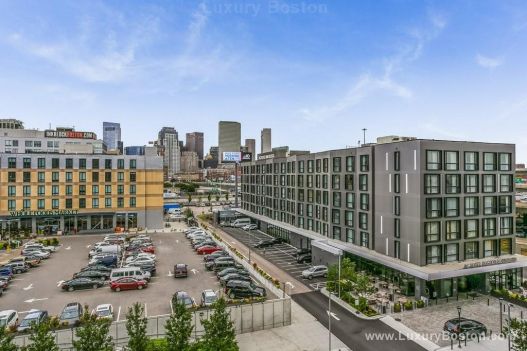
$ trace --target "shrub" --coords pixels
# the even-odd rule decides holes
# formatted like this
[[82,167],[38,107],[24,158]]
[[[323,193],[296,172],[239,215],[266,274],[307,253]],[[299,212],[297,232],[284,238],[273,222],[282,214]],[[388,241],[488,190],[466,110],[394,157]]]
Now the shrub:
[[417,308],[423,308],[425,305],[424,301],[422,300],[418,300],[416,304]]
[[59,244],[59,240],[57,238],[53,238],[51,244],[51,245],[56,246],[60,245]]
[[4,249],[6,244],[4,243],[0,243],[0,250],[3,250]]
[[394,306],[394,312],[399,313],[397,312],[401,312],[401,304],[399,303],[395,303]]
[[160,339],[151,339],[149,340],[146,348],[145,351],[164,351],[168,349],[168,345],[166,339],[162,338]]
[[404,303],[404,309],[407,310],[412,310],[413,308],[413,303],[410,301],[408,301]]

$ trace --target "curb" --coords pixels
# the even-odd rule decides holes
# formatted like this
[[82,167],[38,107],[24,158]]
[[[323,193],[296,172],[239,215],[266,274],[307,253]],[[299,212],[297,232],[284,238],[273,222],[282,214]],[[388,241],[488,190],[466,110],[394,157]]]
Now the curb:
[[383,316],[380,320],[385,324],[392,328],[408,339],[414,342],[428,351],[433,351],[437,350],[441,348],[440,346],[427,339],[423,336],[407,326],[400,322],[396,321],[393,317],[389,316]]
[[[379,315],[370,317],[365,315],[356,309],[354,308],[344,301],[336,296],[333,293],[331,299],[339,305],[344,308],[350,312],[355,316],[364,320],[378,320],[384,317],[385,316]],[[329,294],[326,288],[323,288],[319,290],[321,293],[327,297],[329,297]]]

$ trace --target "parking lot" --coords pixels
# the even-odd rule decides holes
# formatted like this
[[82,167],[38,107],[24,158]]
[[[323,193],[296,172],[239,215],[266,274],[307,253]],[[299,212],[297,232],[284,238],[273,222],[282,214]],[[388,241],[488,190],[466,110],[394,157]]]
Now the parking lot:
[[270,247],[262,248],[263,249],[253,247],[261,240],[269,239],[273,237],[258,230],[246,231],[240,228],[226,227],[222,227],[221,229],[250,248],[257,253],[279,268],[285,271],[293,277],[302,282],[311,289],[315,290],[318,288],[324,287],[326,283],[326,279],[322,277],[314,278],[311,280],[305,279],[301,276],[301,272],[311,266],[309,263],[297,263],[296,256],[296,248],[290,244],[284,243],[274,245]]
[[[143,302],[147,316],[151,316],[170,313],[170,300],[173,294],[179,290],[187,291],[199,304],[201,292],[206,289],[218,290],[221,286],[213,273],[205,270],[203,258],[195,253],[182,232],[149,234],[156,248],[157,264],[157,274],[151,279],[147,289],[116,292],[112,292],[108,286],[97,289],[83,290],[68,292],[62,290],[60,286],[62,282],[71,279],[73,275],[88,264],[88,252],[94,243],[102,240],[105,235],[94,235],[59,237],[61,246],[49,259],[43,260],[39,266],[31,269],[27,272],[15,275],[11,283],[0,298],[1,310],[12,309],[19,311],[20,319],[31,309],[47,310],[50,315],[58,315],[66,304],[72,302],[78,302],[93,308],[100,304],[109,303],[113,305],[114,311],[114,320],[124,320],[128,307],[137,302]],[[189,277],[174,279],[173,274],[173,268],[175,263],[184,263],[188,265]]]

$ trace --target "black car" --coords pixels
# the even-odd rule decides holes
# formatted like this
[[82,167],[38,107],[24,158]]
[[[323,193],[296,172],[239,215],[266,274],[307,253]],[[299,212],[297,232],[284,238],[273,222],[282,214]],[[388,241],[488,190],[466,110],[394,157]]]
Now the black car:
[[216,272],[223,270],[226,268],[233,267],[238,269],[242,269],[243,267],[242,265],[237,263],[234,261],[233,261],[227,260],[229,261],[224,261],[216,262],[212,268],[213,271]]
[[309,248],[297,248],[296,253],[297,256],[305,254],[311,254],[311,249]]
[[103,286],[104,282],[100,280],[98,280],[87,278],[74,278],[63,283],[62,285],[62,289],[64,290],[71,291],[85,289],[96,289]]
[[236,273],[229,273],[231,274],[227,274],[220,278],[220,284],[223,286],[225,286],[229,281],[234,280],[245,281],[252,282],[252,280],[250,276],[248,275]]
[[102,265],[97,265],[93,264],[95,265],[87,266],[82,268],[81,271],[97,271],[106,272],[110,274],[112,270],[112,268]]
[[217,258],[226,256],[230,256],[229,255],[226,251],[220,250],[204,256],[204,260],[205,262],[212,261]]
[[105,280],[109,279],[111,273],[107,272],[100,271],[94,270],[84,270],[86,271],[81,271],[73,275],[73,278],[81,278],[100,279]]
[[455,334],[463,334],[474,335],[485,334],[487,333],[487,329],[485,325],[477,321],[469,319],[463,318],[454,318],[444,323],[444,330],[450,333]]
[[217,272],[217,277],[220,278],[228,274],[234,273],[246,275],[250,275],[248,271],[243,268],[229,267]]
[[312,257],[311,253],[303,253],[305,254],[298,255],[296,259],[297,261],[297,263],[311,263],[312,261]]
[[188,265],[186,264],[180,263],[175,265],[174,266],[174,278],[183,277],[188,277]]
[[253,246],[256,248],[261,248],[273,246],[273,245],[282,243],[284,242],[283,239],[279,238],[274,238],[272,239],[267,239],[259,241],[258,243]]
[[247,298],[256,297],[266,297],[266,292],[265,288],[258,286],[251,282],[236,280],[230,280],[226,285],[224,291],[227,296],[231,299]]

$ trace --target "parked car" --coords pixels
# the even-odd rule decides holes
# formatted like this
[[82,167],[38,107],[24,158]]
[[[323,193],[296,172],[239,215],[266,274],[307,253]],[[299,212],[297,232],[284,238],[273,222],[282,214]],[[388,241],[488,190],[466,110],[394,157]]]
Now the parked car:
[[18,315],[17,311],[13,310],[5,310],[0,312],[0,328],[4,328],[7,330],[14,327],[18,324]]
[[92,289],[90,288],[96,289],[103,286],[104,282],[100,280],[98,280],[87,278],[75,278],[64,282],[61,286],[63,290],[71,291],[85,289]]
[[196,251],[200,248],[206,246],[216,246],[216,242],[215,242],[211,240],[205,240],[205,241],[197,243],[193,245],[194,250],[196,250]]
[[46,246],[42,244],[34,242],[30,242],[23,245],[24,250],[25,249],[36,249],[42,251],[47,251],[51,253],[56,251],[56,247],[54,246]]
[[474,335],[485,334],[487,333],[487,329],[485,325],[475,320],[463,318],[454,318],[445,322],[443,329],[448,332],[454,334],[463,334]]
[[22,320],[17,329],[17,331],[22,332],[28,330],[32,327],[33,324],[38,325],[48,319],[48,313],[47,311],[32,309]]
[[136,266],[132,266],[128,267],[124,267],[111,270],[110,279],[111,281],[115,281],[124,278],[134,278],[138,280],[143,280],[150,281],[151,275],[149,272],[145,271],[140,268]]
[[297,255],[296,261],[297,259],[297,263],[311,263],[312,261],[312,257],[311,253],[303,253],[305,254]]
[[93,265],[89,265],[85,267],[81,268],[81,271],[98,271],[110,273],[112,270],[112,268],[102,265],[95,264]]
[[259,241],[258,243],[253,246],[256,248],[261,248],[273,246],[273,245],[282,243],[285,241],[281,238],[274,238],[270,239],[267,239]]
[[132,258],[145,257],[155,261],[157,261],[156,255],[149,253],[140,251],[137,251],[129,253],[127,259]]
[[258,286],[251,282],[235,280],[230,280],[225,286],[224,293],[231,299],[247,298],[256,297],[266,297],[266,292],[265,288]]
[[201,294],[201,306],[209,307],[210,306],[218,299],[217,295],[214,291],[210,289],[205,289],[207,290],[203,290]]
[[217,272],[226,268],[230,267],[234,267],[240,269],[244,267],[233,260],[227,260],[225,261],[220,261],[213,264],[212,270],[215,272]]
[[111,282],[110,285],[111,290],[118,292],[122,290],[141,290],[145,288],[147,288],[148,284],[145,280],[141,280],[130,277],[124,277],[126,278],[121,278]]
[[73,278],[83,278],[98,279],[105,280],[109,279],[110,275],[110,273],[101,271],[93,270],[84,270],[86,271],[81,271],[73,275]]
[[216,258],[230,256],[228,255],[230,254],[223,250],[220,250],[204,256],[204,261],[206,262],[215,260]]
[[9,279],[5,279],[5,277],[0,277],[0,291],[1,289],[0,297],[1,295],[5,289],[7,289],[9,283]]
[[186,292],[184,291],[178,291],[173,295],[172,300],[172,304],[174,305],[178,303],[182,303],[186,308],[192,308],[196,306],[194,299]]
[[7,277],[8,277],[9,281],[13,276],[13,271],[12,267],[8,266],[4,266],[0,267],[0,276]]
[[135,257],[130,257],[125,260],[126,264],[135,263],[141,263],[146,262],[155,264],[155,260],[152,258],[147,257],[143,256],[139,256]]
[[207,254],[210,254],[216,251],[221,250],[221,248],[217,246],[205,245],[207,246],[203,246],[196,250],[199,255]]
[[77,302],[69,303],[64,307],[62,312],[59,317],[59,321],[61,325],[65,325],[73,327],[78,326],[80,323],[81,317],[83,312],[83,308],[81,304]]
[[231,280],[250,281],[248,282],[252,281],[250,275],[241,274],[235,273],[229,273],[231,274],[224,275],[224,276],[220,278],[220,284],[221,286],[225,286],[227,282],[231,281]]
[[109,267],[116,267],[118,259],[117,256],[105,256],[101,257],[93,258],[89,261],[89,265],[103,265]]
[[217,258],[212,261],[209,261],[205,263],[205,265],[206,269],[211,270],[213,269],[216,264],[223,262],[230,262],[234,263],[234,259],[230,256],[223,256]]
[[99,319],[106,319],[113,320],[113,306],[110,304],[101,304],[96,307],[96,308],[92,310],[92,315],[94,315]]
[[237,273],[242,274],[249,275],[249,272],[243,268],[241,268],[229,267],[217,272],[217,277],[220,278],[227,274],[233,273]]
[[249,224],[242,227],[242,229],[246,231],[256,230],[257,229],[257,225],[255,224]]
[[327,277],[328,269],[326,266],[322,265],[317,265],[319,266],[313,266],[303,271],[301,274],[303,278],[312,279],[316,277]]
[[90,251],[88,256],[90,258],[96,255],[103,254],[112,254],[119,255],[121,252],[121,246],[117,244],[113,245],[107,245],[101,246],[94,248]]
[[297,257],[298,255],[309,254],[307,253],[311,254],[311,249],[309,248],[297,248],[296,253]]
[[22,256],[28,256],[37,257],[41,259],[47,259],[50,257],[50,253],[48,252],[36,250],[27,250],[23,249],[21,253]]
[[154,263],[145,262],[143,263],[133,263],[125,265],[123,268],[137,267],[138,268],[143,272],[149,272],[151,277],[156,275],[156,267]]
[[182,263],[177,263],[179,264],[174,265],[174,278],[183,277],[188,277],[188,267],[187,265]]
[[13,273],[18,274],[26,272],[29,270],[29,266],[24,262],[11,262],[7,263],[3,266],[8,266],[12,268],[13,272]]
[[33,267],[35,267],[39,265],[41,261],[41,259],[35,256],[18,256],[20,257],[16,257],[9,260],[9,263],[20,262],[26,263],[30,268]]

